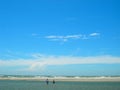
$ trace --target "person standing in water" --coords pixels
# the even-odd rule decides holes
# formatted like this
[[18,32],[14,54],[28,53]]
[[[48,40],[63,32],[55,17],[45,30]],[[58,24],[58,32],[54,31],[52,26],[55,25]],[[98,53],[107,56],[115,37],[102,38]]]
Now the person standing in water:
[[49,84],[49,80],[47,78],[46,80],[46,84],[48,85]]
[[53,84],[55,84],[55,80],[53,80]]

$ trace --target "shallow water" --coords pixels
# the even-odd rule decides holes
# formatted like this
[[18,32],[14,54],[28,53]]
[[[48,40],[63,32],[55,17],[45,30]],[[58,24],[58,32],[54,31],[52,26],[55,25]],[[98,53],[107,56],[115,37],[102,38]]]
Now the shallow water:
[[45,82],[39,81],[26,81],[20,80],[22,81],[18,80],[0,80],[0,90],[120,90],[120,82],[55,82],[57,83],[53,84],[52,83],[51,81],[47,86]]

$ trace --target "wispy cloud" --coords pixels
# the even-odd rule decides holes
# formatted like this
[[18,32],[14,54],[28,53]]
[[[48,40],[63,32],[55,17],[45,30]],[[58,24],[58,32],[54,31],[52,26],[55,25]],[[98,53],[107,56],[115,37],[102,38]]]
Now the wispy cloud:
[[80,34],[72,35],[61,36],[57,35],[53,35],[45,36],[45,38],[50,40],[53,41],[61,41],[65,42],[71,40],[81,40],[90,39],[92,37],[96,37],[100,35],[100,33],[92,33],[88,35],[84,34]]
[[32,33],[32,36],[36,38],[44,38],[49,40],[50,41],[55,41],[66,42],[72,40],[86,40],[90,39],[94,37],[94,38],[100,36],[100,33],[94,32],[93,33],[87,34],[78,34],[64,35],[52,35],[44,36],[40,36],[40,34],[34,33]]
[[90,36],[99,36],[101,34],[99,33],[91,33]]
[[36,70],[41,69],[44,67],[49,66],[59,65],[63,65],[78,64],[107,64],[120,63],[120,57],[111,56],[107,55],[101,56],[95,56],[83,57],[67,56],[51,56],[38,54],[34,55],[36,54],[32,55],[35,57],[32,59],[19,59],[15,60],[17,59],[9,60],[0,60],[0,68],[1,66],[6,67],[11,66],[15,67],[13,66],[18,66],[22,67],[24,66],[28,68],[25,68],[25,70],[32,71]]
[[49,36],[45,36],[45,38],[56,41],[67,41],[71,39],[78,39],[82,38],[82,35],[71,35],[61,36],[51,35]]

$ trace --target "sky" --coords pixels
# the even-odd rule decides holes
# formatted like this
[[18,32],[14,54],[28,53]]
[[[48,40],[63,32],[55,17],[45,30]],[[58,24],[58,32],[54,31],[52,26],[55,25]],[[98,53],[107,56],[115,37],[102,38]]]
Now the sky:
[[80,76],[96,76],[94,75],[102,76],[107,75],[112,76],[120,75],[120,42],[119,44],[120,38],[120,9],[119,0],[1,0],[0,3],[0,74],[16,75],[62,75],[73,76],[71,75]]

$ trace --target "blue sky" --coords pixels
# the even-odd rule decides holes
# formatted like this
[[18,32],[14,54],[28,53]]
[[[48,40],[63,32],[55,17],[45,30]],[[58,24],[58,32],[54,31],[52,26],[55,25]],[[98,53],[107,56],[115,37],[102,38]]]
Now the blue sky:
[[120,75],[120,42],[119,44],[120,38],[120,11],[119,0],[61,0],[5,0],[0,2],[0,74],[11,74],[48,75],[107,75]]

